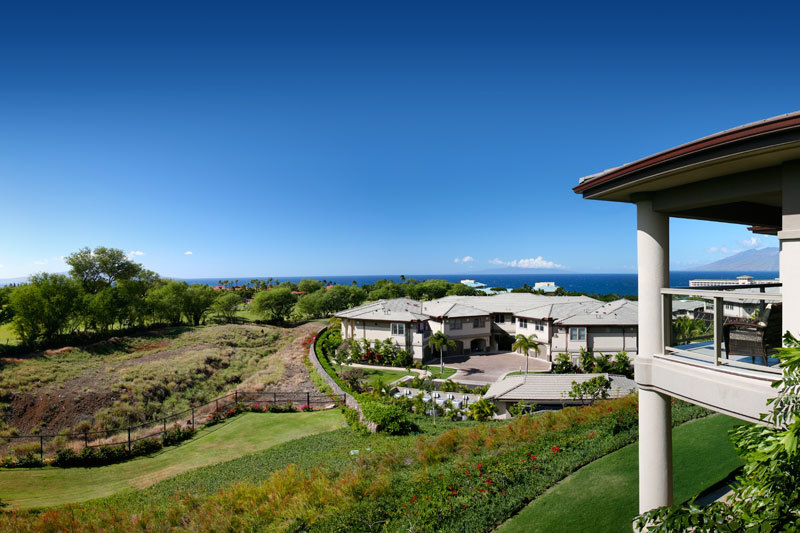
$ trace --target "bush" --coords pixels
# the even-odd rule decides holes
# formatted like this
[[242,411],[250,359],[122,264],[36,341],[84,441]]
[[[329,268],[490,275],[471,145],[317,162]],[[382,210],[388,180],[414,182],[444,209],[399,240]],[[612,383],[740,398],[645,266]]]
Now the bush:
[[176,425],[168,429],[162,434],[162,440],[163,446],[173,446],[190,438],[195,434],[195,429],[190,426],[183,427]]
[[494,404],[485,398],[482,398],[476,402],[474,402],[468,406],[468,417],[473,420],[478,421],[485,421],[490,419],[494,415],[495,411]]
[[378,430],[393,435],[404,435],[416,430],[416,427],[408,418],[405,411],[400,407],[396,405],[389,405],[378,401],[363,399],[361,401],[363,415],[368,420],[376,424]]
[[161,441],[157,438],[145,438],[133,442],[131,448],[131,456],[139,456],[148,455],[161,449],[162,447]]
[[369,434],[368,428],[360,421],[360,416],[358,411],[354,409],[345,406],[341,406],[341,410],[343,414],[348,425],[349,426],[356,431],[363,434]]
[[573,363],[570,355],[565,353],[561,353],[557,355],[554,363],[552,369],[552,373],[558,374],[579,373],[581,369]]

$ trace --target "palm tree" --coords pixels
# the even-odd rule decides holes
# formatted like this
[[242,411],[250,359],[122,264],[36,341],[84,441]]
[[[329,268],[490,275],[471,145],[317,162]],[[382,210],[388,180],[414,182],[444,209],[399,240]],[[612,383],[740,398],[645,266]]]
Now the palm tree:
[[521,350],[525,356],[525,372],[523,381],[526,381],[528,372],[528,359],[529,351],[533,350],[536,354],[538,356],[540,352],[539,343],[535,340],[537,337],[534,333],[527,337],[522,334],[516,334],[515,342],[512,346],[512,350]]
[[678,344],[688,344],[691,340],[708,334],[710,328],[703,320],[697,319],[692,319],[687,316],[680,316],[674,321],[673,328],[673,333]]
[[451,348],[455,349],[457,345],[450,337],[440,331],[438,331],[432,335],[429,340],[428,345],[432,350],[438,350],[440,354],[440,373],[444,373],[443,360],[443,348]]

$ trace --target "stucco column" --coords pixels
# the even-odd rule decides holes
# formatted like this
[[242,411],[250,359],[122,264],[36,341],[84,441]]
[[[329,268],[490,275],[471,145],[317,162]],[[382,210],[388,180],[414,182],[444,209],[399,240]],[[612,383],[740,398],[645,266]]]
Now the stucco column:
[[781,292],[783,297],[782,332],[790,331],[795,337],[800,337],[800,161],[793,161],[782,165],[782,229],[778,234],[780,245],[780,280],[782,284]]
[[[655,212],[650,201],[639,201],[637,205],[637,232],[639,335],[638,357],[644,362],[662,351],[661,293],[660,289],[669,286],[669,220],[666,215]],[[670,397],[651,390],[641,389],[639,393],[639,511],[643,512],[660,506],[671,505],[673,501],[672,466],[671,403]]]

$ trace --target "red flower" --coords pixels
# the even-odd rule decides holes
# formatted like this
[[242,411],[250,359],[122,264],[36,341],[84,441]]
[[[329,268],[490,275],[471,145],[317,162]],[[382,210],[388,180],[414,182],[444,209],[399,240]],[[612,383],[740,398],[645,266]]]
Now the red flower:
[[558,453],[558,452],[562,450],[557,446],[553,446],[552,449],[552,451],[554,455]]
[[535,460],[533,461],[537,460],[537,457],[534,455],[529,456],[531,457],[531,460]]
[[410,501],[410,503],[414,504],[417,499],[417,496],[413,496]]

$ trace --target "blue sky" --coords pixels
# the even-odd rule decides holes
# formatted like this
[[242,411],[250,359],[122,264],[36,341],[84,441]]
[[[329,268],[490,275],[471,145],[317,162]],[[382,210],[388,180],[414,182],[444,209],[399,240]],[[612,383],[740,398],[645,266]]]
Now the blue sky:
[[[183,3],[29,3],[0,9],[0,278],[67,269],[59,258],[84,246],[111,246],[135,253],[136,260],[165,275],[187,277],[475,272],[494,267],[491,262],[557,267],[576,272],[626,272],[635,270],[635,215],[633,206],[583,200],[571,191],[578,178],[723,129],[798,109],[799,72],[793,68],[799,51],[790,5],[721,3],[586,7],[576,4],[542,7],[532,3],[405,2]],[[673,220],[673,268],[690,268],[747,248],[777,245],[773,238],[754,239],[743,227]]]

